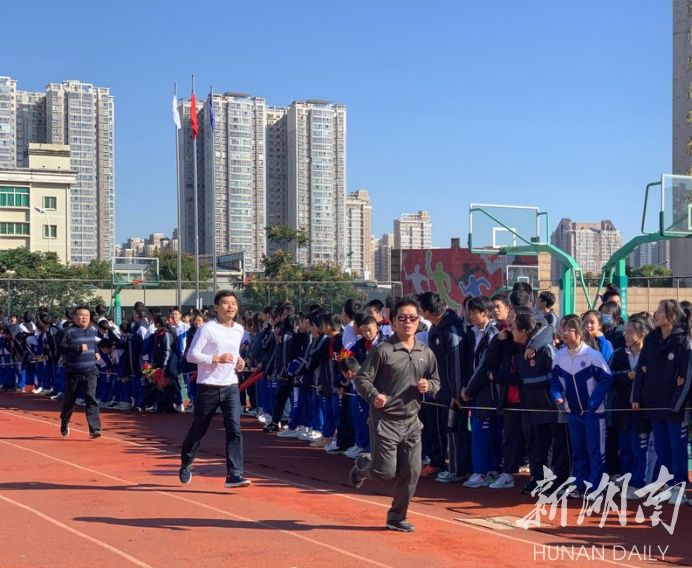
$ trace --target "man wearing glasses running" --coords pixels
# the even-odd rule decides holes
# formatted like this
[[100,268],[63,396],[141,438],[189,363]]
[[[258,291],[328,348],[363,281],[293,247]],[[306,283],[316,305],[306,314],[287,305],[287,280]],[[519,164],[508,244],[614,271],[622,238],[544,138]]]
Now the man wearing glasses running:
[[420,307],[416,300],[409,297],[399,301],[395,307],[393,319],[395,334],[375,347],[367,357],[355,379],[355,385],[359,395],[370,403],[369,431],[372,452],[359,455],[350,474],[350,483],[358,489],[367,477],[394,481],[392,505],[388,512],[386,525],[388,529],[411,533],[415,528],[406,520],[408,508],[416,488],[421,469],[421,436],[422,424],[418,418],[422,393],[436,394],[440,387],[436,358],[431,350],[415,338],[420,314]]

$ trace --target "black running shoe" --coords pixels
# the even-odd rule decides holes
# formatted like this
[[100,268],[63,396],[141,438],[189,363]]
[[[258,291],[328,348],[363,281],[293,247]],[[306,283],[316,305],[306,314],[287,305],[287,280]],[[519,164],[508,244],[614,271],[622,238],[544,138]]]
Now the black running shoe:
[[230,475],[226,477],[226,479],[224,487],[229,488],[246,487],[252,485],[252,483],[250,480],[238,475]]
[[272,422],[271,423],[266,425],[263,429],[264,432],[274,432],[280,430],[280,425]]
[[182,466],[179,471],[179,479],[182,484],[188,484],[191,482],[192,474],[192,465]]
[[68,437],[70,433],[70,431],[69,426],[65,424],[61,424],[60,431],[61,435],[64,437]]
[[386,524],[386,529],[402,532],[414,532],[416,527],[412,525],[405,520],[403,521],[390,521],[388,520]]
[[100,430],[94,430],[94,431],[90,433],[89,437],[92,439],[96,439],[101,437],[101,435],[102,435]]
[[359,489],[363,484],[366,478],[359,470],[355,464],[351,469],[349,473],[349,482],[352,487]]

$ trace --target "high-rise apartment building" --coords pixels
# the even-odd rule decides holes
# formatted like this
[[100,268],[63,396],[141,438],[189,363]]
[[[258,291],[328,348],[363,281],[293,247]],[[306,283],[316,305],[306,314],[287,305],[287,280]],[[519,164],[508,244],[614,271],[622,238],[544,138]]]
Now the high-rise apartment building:
[[377,242],[377,246],[374,252],[374,262],[375,278],[378,282],[382,282],[386,283],[391,282],[392,278],[391,266],[392,256],[392,251],[394,244],[394,236],[391,232],[383,235]]
[[[310,241],[305,248],[290,244],[289,249],[300,263],[332,262],[344,266],[347,260],[345,221],[345,157],[346,111],[344,106],[321,101],[294,102],[288,107],[271,107],[261,98],[238,93],[214,95],[215,124],[214,151],[212,160],[211,128],[206,99],[198,102],[199,135],[197,141],[197,159],[200,254],[212,254],[213,227],[216,231],[217,254],[244,252],[246,270],[261,270],[262,255],[276,251],[280,245],[275,243],[267,244],[265,226],[284,225],[307,232]],[[184,124],[180,134],[180,176],[183,198],[182,247],[187,252],[194,252],[193,197],[194,193],[192,144],[189,101],[181,101],[178,106]]]
[[[268,226],[281,226],[288,225],[288,133],[287,135],[288,113],[288,107],[274,107],[268,106],[266,124],[266,213]],[[279,243],[267,242],[267,254],[272,254],[281,248]]]
[[368,192],[364,190],[359,190],[348,193],[346,199],[346,260],[344,268],[358,277],[368,279],[374,278],[374,252],[372,246],[372,207]]
[[16,81],[8,77],[0,77],[0,166],[24,168],[28,167],[28,147],[30,143],[43,143],[69,145],[71,166],[77,173],[77,180],[71,190],[71,218],[70,262],[85,263],[95,259],[110,260],[114,251],[115,214],[114,165],[114,104],[108,88],[102,88],[77,81],[47,84],[46,93],[17,91]]
[[[562,218],[551,237],[551,242],[556,246],[573,257],[581,267],[583,273],[589,272],[595,275],[600,274],[603,266],[616,250],[622,246],[622,236],[610,220],[603,220],[599,223],[583,222],[575,222],[567,218]],[[552,275],[555,280],[560,274],[559,264],[553,259]]]
[[670,240],[656,242],[646,243],[639,246],[629,257],[629,263],[632,268],[639,268],[648,265],[658,265],[668,268],[670,264]]
[[428,249],[432,248],[432,225],[430,215],[427,211],[419,211],[418,213],[406,214],[402,214],[398,219],[394,220],[394,248],[399,250],[412,249]]
[[[673,0],[673,173],[679,175],[692,175],[692,4],[687,0]],[[692,275],[692,240],[679,238],[670,240],[670,267],[675,275]]]
[[295,229],[307,230],[309,241],[307,247],[298,247],[293,242],[289,248],[299,263],[304,264],[331,262],[343,267],[347,259],[345,222],[346,178],[346,106],[317,100],[294,101],[287,110],[287,225]]
[[[197,142],[197,167],[199,252],[203,255],[213,255],[215,237],[217,255],[244,252],[246,271],[260,270],[262,257],[266,251],[266,203],[265,152],[266,106],[264,99],[240,93],[226,93],[213,96],[214,116],[214,128],[212,129],[207,99],[199,102],[197,108],[199,131]],[[194,226],[193,143],[190,122],[190,101],[182,101],[178,106],[184,121],[179,140],[181,179],[183,199],[182,240],[183,251],[194,253]]]

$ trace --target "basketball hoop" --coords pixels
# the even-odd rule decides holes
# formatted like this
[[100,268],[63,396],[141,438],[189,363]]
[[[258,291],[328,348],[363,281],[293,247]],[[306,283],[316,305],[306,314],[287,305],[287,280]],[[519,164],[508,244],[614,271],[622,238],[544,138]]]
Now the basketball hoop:
[[143,282],[141,279],[133,279],[131,282],[133,288],[140,288]]

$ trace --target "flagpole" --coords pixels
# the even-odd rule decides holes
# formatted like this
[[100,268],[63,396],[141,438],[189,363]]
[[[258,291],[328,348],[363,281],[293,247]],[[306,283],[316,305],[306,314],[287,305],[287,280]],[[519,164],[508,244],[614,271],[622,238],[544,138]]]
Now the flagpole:
[[[177,305],[181,312],[183,308],[182,303],[182,199],[180,181],[179,158],[179,130],[178,125],[174,123],[176,138],[176,174],[177,196],[177,285]],[[177,81],[174,85],[174,97],[177,102]]]
[[211,147],[211,160],[212,166],[211,179],[211,183],[213,195],[212,201],[213,209],[212,220],[213,218],[212,234],[213,238],[212,243],[213,250],[212,254],[213,272],[213,288],[215,294],[218,290],[217,285],[217,239],[216,235],[217,225],[217,221],[216,217],[217,211],[217,201],[216,197],[217,193],[216,187],[215,168],[216,164],[215,149],[215,125],[212,120],[213,110],[213,86],[210,86],[209,108],[209,117],[211,129],[212,144]]
[[[193,205],[194,227],[194,245],[195,267],[195,282],[196,304],[196,309],[201,309],[200,286],[199,240],[199,224],[198,201],[198,185],[197,162],[197,140],[193,132],[193,186],[194,194]],[[192,73],[192,91],[194,94],[195,86],[195,77]],[[191,106],[191,112],[193,111]]]

